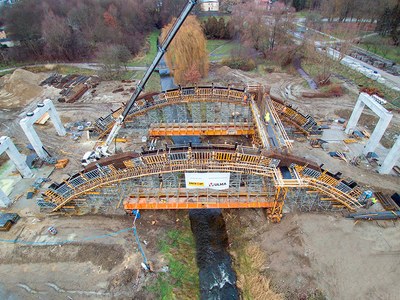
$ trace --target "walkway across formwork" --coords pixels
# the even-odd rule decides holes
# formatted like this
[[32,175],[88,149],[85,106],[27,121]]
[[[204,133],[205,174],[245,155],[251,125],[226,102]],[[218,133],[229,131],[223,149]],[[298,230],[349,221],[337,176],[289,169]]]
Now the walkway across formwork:
[[215,136],[238,135],[254,135],[255,133],[254,125],[252,123],[244,122],[236,123],[228,123],[224,124],[208,123],[165,123],[151,124],[149,130],[149,136],[192,136],[190,135],[199,136]]

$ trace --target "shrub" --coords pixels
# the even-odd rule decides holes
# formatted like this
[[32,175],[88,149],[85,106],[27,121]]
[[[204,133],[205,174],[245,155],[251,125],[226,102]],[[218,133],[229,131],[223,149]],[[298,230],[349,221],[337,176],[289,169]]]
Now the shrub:
[[227,59],[222,61],[222,64],[227,66],[233,69],[239,69],[245,71],[250,71],[256,68],[256,64],[254,60],[252,58],[234,57],[233,58]]

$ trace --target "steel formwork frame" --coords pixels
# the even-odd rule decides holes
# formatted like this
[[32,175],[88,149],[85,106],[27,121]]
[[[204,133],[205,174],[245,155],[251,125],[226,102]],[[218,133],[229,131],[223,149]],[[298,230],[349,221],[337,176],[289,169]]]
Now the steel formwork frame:
[[82,213],[89,212],[100,212],[109,213],[114,211],[120,207],[121,199],[124,200],[124,206],[125,210],[129,211],[133,209],[162,209],[205,208],[215,207],[226,208],[268,208],[268,216],[273,221],[280,221],[282,208],[285,195],[283,193],[276,199],[276,190],[272,178],[259,175],[244,174],[238,173],[231,173],[229,188],[223,191],[210,189],[185,189],[184,173],[181,172],[177,173],[168,173],[157,175],[153,175],[114,183],[86,193],[79,198],[78,201],[74,200],[62,209],[67,212],[74,207],[75,211]]
[[[55,189],[46,191],[44,195],[46,201],[53,204],[46,207],[50,207],[53,211],[85,208],[91,210],[99,210],[103,211],[115,207],[119,207],[124,199],[124,208],[128,211],[135,209],[180,209],[203,208],[267,208],[271,220],[276,221],[280,220],[284,203],[289,191],[293,189],[307,189],[307,193],[322,193],[328,197],[321,199],[352,210],[361,206],[357,199],[360,192],[357,188],[352,189],[341,181],[330,176],[326,171],[322,172],[292,163],[289,167],[291,178],[283,178],[279,165],[281,160],[263,155],[267,152],[261,152],[257,149],[239,146],[220,145],[204,145],[195,147],[180,147],[154,150],[142,155],[136,154],[132,155],[130,159],[122,161],[125,167],[121,167],[120,160],[118,170],[113,164],[102,167],[98,162],[95,169],[74,175]],[[183,181],[183,174],[188,172],[229,172],[232,176],[229,189],[221,191],[205,189],[199,190],[187,189]]]
[[235,123],[251,123],[253,119],[251,111],[247,104],[228,103],[218,102],[206,102],[193,102],[181,104],[173,104],[169,106],[148,110],[142,114],[125,122],[127,128],[149,128],[151,124],[170,123],[172,124],[177,123],[184,125],[194,123],[217,123],[222,124]]

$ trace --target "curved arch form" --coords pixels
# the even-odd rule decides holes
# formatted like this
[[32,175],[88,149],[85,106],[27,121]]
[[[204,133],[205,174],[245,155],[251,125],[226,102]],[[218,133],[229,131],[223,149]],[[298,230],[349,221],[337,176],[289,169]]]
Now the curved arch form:
[[[354,189],[335,179],[326,173],[299,165],[299,158],[287,156],[285,162],[281,161],[273,154],[268,154],[257,149],[231,146],[200,146],[162,149],[140,153],[141,154],[131,152],[113,156],[90,165],[82,172],[75,175],[61,184],[50,189],[44,194],[45,200],[54,204],[53,211],[58,210],[73,200],[106,186],[131,179],[140,178],[155,175],[188,172],[225,172],[260,176],[269,178],[276,190],[274,199],[269,199],[260,204],[255,200],[248,199],[246,207],[267,207],[276,206],[278,202],[283,203],[284,197],[282,198],[279,191],[283,189],[296,188],[312,189],[329,197],[330,201],[335,202],[353,211],[361,206],[354,195]],[[290,178],[282,176],[281,168],[286,168],[292,174]],[[148,209],[161,209],[162,205],[148,205]],[[173,208],[189,208],[177,206]]]
[[[165,91],[159,94],[151,93],[141,96],[135,105],[131,110],[125,121],[129,121],[136,117],[146,114],[148,111],[162,108],[168,106],[188,103],[201,102],[215,103],[216,102],[227,103],[245,106],[249,106],[249,102],[248,100],[250,96],[244,89],[237,89],[226,87],[206,86],[208,87],[187,87]],[[122,107],[112,113],[104,117],[97,119],[95,123],[103,137],[114,125],[115,120],[123,111],[124,107]]]
[[145,113],[149,110],[160,108],[166,106],[179,104],[193,102],[215,102],[232,103],[247,106],[250,104],[247,100],[249,96],[244,90],[221,87],[216,87],[212,86],[210,87],[186,87],[178,89],[169,90],[147,99],[146,98],[137,104],[130,112],[126,120],[128,120]]

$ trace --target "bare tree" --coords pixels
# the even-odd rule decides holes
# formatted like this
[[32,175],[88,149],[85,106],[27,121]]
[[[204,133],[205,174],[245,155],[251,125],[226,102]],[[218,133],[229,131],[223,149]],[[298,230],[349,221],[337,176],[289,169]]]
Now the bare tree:
[[275,50],[277,43],[281,46],[292,44],[292,39],[290,35],[290,32],[293,28],[292,16],[284,5],[269,11],[264,7],[255,3],[246,3],[235,6],[232,19],[234,35],[247,45],[262,53],[266,57],[271,52]]

